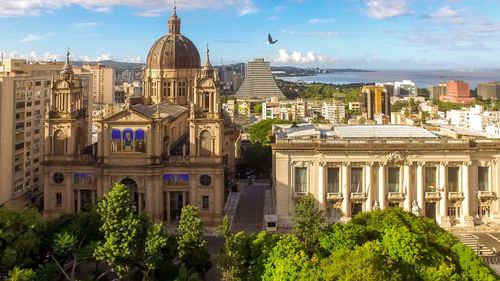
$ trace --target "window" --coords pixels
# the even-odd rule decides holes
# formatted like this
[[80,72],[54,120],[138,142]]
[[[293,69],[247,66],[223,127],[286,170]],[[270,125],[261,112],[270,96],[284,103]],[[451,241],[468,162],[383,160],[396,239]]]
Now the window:
[[489,178],[489,168],[487,167],[478,167],[478,190],[481,191],[486,191],[488,190]]
[[389,192],[400,192],[400,168],[398,167],[390,167],[389,169],[388,182],[389,188]]
[[328,168],[327,177],[327,192],[330,193],[339,193],[340,191],[340,186],[339,179],[340,181],[339,172],[339,168]]
[[459,177],[459,167],[448,167],[448,191],[451,192],[456,192],[458,191]]
[[425,190],[428,192],[434,192],[436,189],[437,184],[436,182],[436,178],[437,168],[435,167],[426,167],[425,170]]
[[362,187],[362,168],[351,168],[351,192],[362,192],[363,188]]
[[295,192],[307,192],[307,168],[303,167],[296,167],[295,170]]
[[58,172],[56,173],[54,173],[53,178],[54,183],[60,184],[64,182],[64,175],[62,173]]
[[66,140],[64,132],[61,130],[57,130],[54,135],[54,142],[53,147],[54,151],[54,155],[64,155],[65,151],[65,144]]
[[200,149],[201,147],[200,155],[203,156],[211,156],[212,146],[212,137],[210,132],[206,130],[204,130],[200,135],[201,145]]
[[202,175],[199,180],[201,185],[207,187],[205,186],[209,186],[211,183],[211,178],[210,176],[205,174],[206,175]]
[[207,210],[209,209],[209,196],[202,196],[202,209]]
[[56,200],[55,207],[60,207],[58,208],[62,207],[62,193],[56,193]]
[[448,216],[454,218],[459,218],[460,216],[460,207],[453,206],[449,206],[451,207],[448,207]]

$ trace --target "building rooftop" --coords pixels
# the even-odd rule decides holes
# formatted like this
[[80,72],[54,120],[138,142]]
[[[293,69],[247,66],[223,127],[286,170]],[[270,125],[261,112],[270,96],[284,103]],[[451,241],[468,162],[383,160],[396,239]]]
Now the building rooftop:
[[311,124],[301,124],[297,125],[275,125],[274,130],[277,139],[309,138],[334,139],[340,139],[349,140],[362,139],[366,140],[371,139],[435,139],[439,137],[427,130],[420,127],[416,127],[400,125],[363,125],[341,126],[330,127],[318,126]]
[[140,113],[149,117],[154,117],[157,112],[159,113],[161,118],[176,118],[186,111],[188,110],[185,107],[167,102],[163,102],[158,104],[147,106],[149,105],[139,104],[133,106],[132,109]]

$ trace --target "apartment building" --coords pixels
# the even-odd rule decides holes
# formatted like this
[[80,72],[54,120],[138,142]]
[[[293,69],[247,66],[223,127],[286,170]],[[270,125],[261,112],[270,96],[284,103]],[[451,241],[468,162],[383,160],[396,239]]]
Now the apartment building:
[[92,75],[92,89],[94,103],[104,103],[108,104],[115,103],[115,94],[114,96],[115,88],[115,69],[111,67],[100,64],[90,65],[91,64],[86,64],[79,68],[74,68],[75,75],[80,76],[78,75],[87,73]]

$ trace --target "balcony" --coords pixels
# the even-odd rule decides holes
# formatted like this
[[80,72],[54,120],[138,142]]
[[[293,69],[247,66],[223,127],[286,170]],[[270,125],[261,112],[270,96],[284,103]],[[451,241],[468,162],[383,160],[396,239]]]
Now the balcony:
[[307,195],[307,192],[298,192],[296,191],[294,192],[292,197],[295,199],[298,199],[303,197]]
[[388,192],[387,198],[389,202],[399,202],[404,201],[405,196],[404,193],[400,192]]
[[342,193],[338,192],[334,193],[329,192],[328,194],[327,192],[326,199],[328,201],[339,201],[343,200]]
[[428,201],[439,201],[441,199],[440,192],[438,191],[432,191],[428,192],[425,192],[425,199]]
[[482,201],[483,200],[496,200],[497,198],[497,194],[495,192],[489,191],[478,191],[478,199]]
[[354,202],[361,202],[366,201],[367,197],[365,192],[352,192],[350,196],[350,200]]
[[448,200],[452,201],[463,200],[464,198],[463,192],[448,192]]

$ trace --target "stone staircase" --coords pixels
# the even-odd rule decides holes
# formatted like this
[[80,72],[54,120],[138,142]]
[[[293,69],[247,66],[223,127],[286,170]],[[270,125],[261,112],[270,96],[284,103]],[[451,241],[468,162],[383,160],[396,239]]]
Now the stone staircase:
[[478,241],[478,237],[475,235],[468,233],[462,233],[460,234],[456,234],[456,236],[460,241],[471,249],[480,256],[484,258],[485,257],[496,257],[495,253],[489,248],[487,247],[483,244]]

